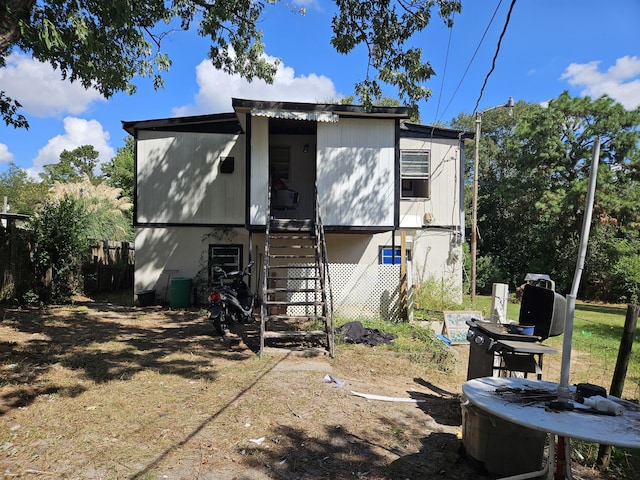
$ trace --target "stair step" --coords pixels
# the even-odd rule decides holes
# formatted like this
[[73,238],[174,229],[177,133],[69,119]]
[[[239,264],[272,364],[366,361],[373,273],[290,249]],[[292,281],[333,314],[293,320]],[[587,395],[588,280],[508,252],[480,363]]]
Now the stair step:
[[324,302],[320,301],[281,301],[263,300],[263,303],[267,306],[318,306],[323,305]]
[[268,288],[266,291],[267,294],[276,293],[318,293],[322,292],[322,288],[294,288],[278,287],[273,288]]
[[315,248],[315,245],[310,244],[308,245],[293,244],[290,244],[286,245],[270,245],[270,248],[279,249],[308,249]]
[[319,281],[319,277],[315,276],[302,277],[298,276],[299,277],[294,277],[286,276],[288,277],[278,276],[268,276],[266,281],[281,281],[285,280],[290,281]]
[[275,339],[298,338],[313,338],[324,337],[328,334],[324,331],[265,331],[264,334],[265,339]]
[[265,347],[262,353],[267,355],[274,356],[289,356],[312,357],[317,357],[329,355],[329,353],[327,350],[319,348],[306,348],[302,347],[298,348],[287,348],[269,347]]
[[296,321],[300,322],[307,321],[327,321],[325,316],[294,315],[278,314],[274,315],[269,315],[265,316],[265,320],[270,321],[268,320],[281,321]]
[[270,254],[267,256],[271,259],[315,259],[315,254]]
[[[268,269],[283,269],[304,268],[317,268],[317,266],[315,265],[310,265],[309,263],[301,264],[303,263],[299,263],[297,264],[288,264],[268,265]],[[283,278],[285,277],[281,277],[279,278]]]

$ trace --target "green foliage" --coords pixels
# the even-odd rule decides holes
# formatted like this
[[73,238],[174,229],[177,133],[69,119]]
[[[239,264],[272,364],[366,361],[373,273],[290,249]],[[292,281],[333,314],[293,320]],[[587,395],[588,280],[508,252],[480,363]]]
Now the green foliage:
[[10,205],[10,213],[15,213],[29,215],[33,214],[37,206],[43,199],[46,195],[47,186],[30,178],[27,172],[19,167],[15,164],[11,163],[7,172],[0,174],[0,202],[5,195]]
[[25,116],[17,112],[21,106],[20,103],[6,96],[5,91],[0,91],[0,113],[4,121],[7,126],[12,126],[15,128],[28,128],[28,122]]
[[[14,13],[3,17],[3,30],[0,34],[2,60],[14,47],[31,54],[34,58],[50,64],[61,72],[63,78],[79,82],[86,88],[96,88],[106,99],[121,91],[133,93],[137,90],[133,80],[136,76],[151,78],[155,89],[163,86],[162,74],[170,68],[172,62],[162,50],[162,40],[174,30],[190,30],[194,22],[198,22],[197,34],[211,39],[209,56],[214,66],[230,73],[238,73],[249,79],[260,78],[271,81],[277,67],[265,58],[261,31],[256,27],[265,6],[273,2],[269,0],[250,2],[243,0],[228,0],[217,2],[151,0],[143,2],[128,0],[113,0],[109,2],[70,2],[63,0],[46,0],[41,2],[19,2]],[[15,112],[17,105],[13,99],[1,96],[0,113],[7,124],[26,126],[26,120]]]
[[407,102],[412,116],[417,117],[417,103],[421,100],[427,100],[432,92],[421,84],[435,73],[430,64],[422,61],[422,49],[408,46],[413,36],[426,28],[431,19],[432,11],[437,6],[438,13],[448,27],[452,26],[452,14],[461,12],[461,1],[438,0],[431,2],[396,2],[388,0],[336,0],[339,11],[332,20],[333,34],[331,42],[336,51],[343,54],[348,54],[361,45],[366,48],[368,59],[365,79],[357,83],[355,87],[356,93],[365,107],[370,108],[382,95],[381,83],[392,85],[398,89],[400,99]]
[[40,300],[45,303],[66,303],[70,301],[72,295],[77,292],[81,281],[81,260],[88,247],[88,240],[85,232],[86,214],[81,205],[72,198],[68,196],[58,200],[47,200],[36,213],[31,222],[31,228],[33,232],[33,254],[35,273],[39,283],[34,290]]
[[[391,344],[381,345],[375,348],[391,351],[403,356],[413,363],[436,368],[442,371],[449,371],[454,369],[456,365],[456,356],[444,343],[435,337],[431,329],[405,322],[391,322],[383,320],[359,319],[364,327],[378,330],[385,333],[397,335],[397,337]],[[345,321],[337,322],[341,326]],[[342,344],[346,349],[346,344]]]
[[[4,66],[4,59],[10,52],[18,49],[59,70],[63,78],[79,82],[86,88],[96,88],[106,99],[121,91],[135,93],[136,87],[133,81],[136,76],[151,78],[155,88],[163,87],[163,73],[171,67],[171,60],[162,49],[162,41],[175,30],[196,31],[198,35],[210,39],[209,58],[215,68],[240,75],[250,80],[257,78],[272,82],[279,61],[270,62],[264,54],[263,34],[258,27],[265,7],[276,4],[279,0],[231,0],[208,2],[185,0],[170,2],[151,0],[141,2],[130,0],[112,0],[108,2],[71,2],[64,0],[46,0],[38,2],[12,2],[14,8],[3,15],[0,36],[0,67]],[[364,81],[356,83],[355,90],[365,106],[370,107],[382,94],[382,82],[396,87],[402,101],[407,101],[413,117],[417,119],[417,102],[431,97],[431,91],[421,84],[435,73],[430,64],[422,59],[422,49],[409,46],[413,37],[427,27],[435,9],[447,26],[451,27],[453,14],[461,11],[461,2],[456,0],[438,0],[427,2],[410,2],[387,0],[337,0],[338,12],[332,20],[333,32],[332,44],[339,53],[348,54],[362,44],[366,48],[368,59]],[[28,127],[27,119],[18,113],[20,104],[0,91],[0,114],[7,125]],[[305,15],[305,8],[293,9],[297,14]]]
[[73,199],[82,211],[86,219],[84,223],[86,237],[95,240],[134,241],[134,232],[130,217],[128,215],[132,206],[128,198],[122,196],[122,189],[111,187],[105,183],[93,184],[88,176],[84,175],[81,181],[73,183],[56,183],[49,191],[49,198],[60,200],[69,197]]
[[[610,268],[619,261],[628,268],[635,265],[630,253],[613,247],[619,239],[638,247],[637,232],[640,225],[640,109],[628,111],[606,96],[596,100],[588,98],[573,98],[567,93],[563,93],[546,107],[518,102],[511,118],[502,108],[483,114],[480,144],[478,218],[480,236],[478,263],[484,291],[495,280],[506,282],[513,288],[522,282],[527,272],[547,273],[555,280],[558,291],[567,292],[571,288],[577,257],[594,140],[600,138],[600,158],[598,180],[588,252],[580,295],[595,298],[614,300],[633,295],[635,282],[622,282],[623,268],[617,270]],[[461,115],[454,123],[454,127],[470,129],[474,117]],[[471,162],[475,153],[466,151],[468,179],[472,175]],[[628,272],[627,279],[634,278],[634,272]]]
[[451,282],[440,278],[429,277],[419,285],[418,289],[413,292],[413,302],[418,305],[419,309],[431,311],[455,310],[461,306],[459,300],[451,294],[457,289],[452,288]]
[[118,148],[116,156],[112,158],[110,162],[102,165],[102,171],[106,181],[111,187],[122,189],[122,195],[129,198],[133,198],[134,176],[134,152],[135,142],[132,136],[125,137],[125,146]]
[[65,183],[80,181],[85,174],[92,182],[98,182],[99,180],[95,175],[95,171],[97,164],[99,154],[92,145],[82,145],[71,151],[65,150],[60,154],[60,161],[54,164],[44,165],[44,172],[40,174],[44,183],[50,186],[56,182]]

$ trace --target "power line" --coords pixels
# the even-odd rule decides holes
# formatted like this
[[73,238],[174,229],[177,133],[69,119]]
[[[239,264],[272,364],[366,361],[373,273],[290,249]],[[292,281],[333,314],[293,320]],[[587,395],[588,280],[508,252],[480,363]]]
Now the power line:
[[[453,30],[453,25],[449,30],[449,36],[445,60],[444,70],[437,104],[435,118],[437,119],[440,106],[440,102],[442,97],[442,93],[444,88],[444,83],[445,81],[448,62],[450,50],[452,34]],[[452,22],[455,16],[455,11],[450,18]]]
[[[445,108],[442,115],[446,112],[449,107],[454,99],[464,80],[484,40],[491,26],[502,3],[502,0],[500,0],[497,5],[489,22],[467,66],[458,84]],[[436,112],[436,122],[440,120]]]
[[495,68],[496,61],[500,50],[502,40],[506,32],[507,27],[509,23],[512,12],[516,2],[516,0],[512,0],[506,19],[505,24],[499,38],[495,54],[492,61],[492,65],[490,70],[486,76],[483,84],[481,88],[480,93],[473,111],[472,116],[477,110],[478,106],[480,102],[485,88],[489,78],[491,74]]

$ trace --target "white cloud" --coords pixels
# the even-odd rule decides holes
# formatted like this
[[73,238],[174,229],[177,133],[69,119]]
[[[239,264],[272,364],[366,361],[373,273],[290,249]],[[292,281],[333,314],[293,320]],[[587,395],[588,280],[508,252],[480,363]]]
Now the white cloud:
[[0,143],[0,164],[4,163],[8,163],[12,161],[13,159],[13,155],[9,150],[8,146],[5,144]]
[[633,56],[626,56],[616,60],[616,63],[603,73],[598,70],[600,62],[594,61],[584,64],[571,63],[560,78],[567,81],[571,86],[582,87],[582,95],[587,95],[594,98],[598,98],[605,94],[614,99],[626,108],[630,110],[640,106],[640,58]]
[[[261,100],[274,100],[300,102],[310,102],[325,101],[329,99],[337,99],[339,95],[336,90],[332,80],[326,76],[313,74],[296,76],[294,69],[279,63],[273,84],[268,84],[261,80],[254,80],[250,82],[237,75],[230,75],[214,68],[209,60],[204,60],[196,68],[196,79],[199,86],[199,91],[196,95],[192,104],[174,108],[173,113],[178,116],[183,116],[231,111],[231,97]],[[267,57],[270,61],[274,61],[274,57]]]
[[111,160],[115,154],[114,150],[109,144],[109,133],[103,130],[102,125],[96,120],[87,120],[74,117],[66,117],[63,121],[65,133],[51,138],[47,144],[39,150],[37,157],[33,160],[33,167],[29,169],[29,173],[33,178],[43,171],[43,165],[58,163],[61,154],[63,150],[72,150],[83,145],[92,145],[99,153],[99,163]]
[[27,113],[39,117],[55,116],[66,114],[78,115],[86,110],[93,101],[106,101],[96,89],[85,89],[80,83],[62,79],[60,72],[53,69],[50,64],[42,63],[34,59],[21,54],[14,53],[7,58],[5,67],[0,70],[0,84],[8,96],[20,102]]

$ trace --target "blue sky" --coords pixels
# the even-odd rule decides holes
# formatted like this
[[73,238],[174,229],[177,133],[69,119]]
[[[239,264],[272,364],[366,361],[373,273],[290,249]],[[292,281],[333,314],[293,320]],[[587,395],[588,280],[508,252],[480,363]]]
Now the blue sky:
[[[13,162],[37,176],[43,165],[57,162],[61,151],[89,143],[99,151],[101,161],[108,161],[123,144],[126,134],[121,127],[121,120],[139,120],[231,111],[231,97],[265,100],[322,102],[353,94],[354,86],[366,73],[366,58],[362,49],[347,56],[337,54],[330,45],[332,17],[335,7],[329,0],[299,0],[295,5],[306,8],[306,15],[292,14],[291,3],[267,6],[261,25],[268,55],[282,61],[273,86],[259,81],[250,82],[215,71],[207,61],[208,42],[191,32],[177,32],[166,38],[163,47],[174,61],[171,70],[165,77],[165,88],[155,92],[149,79],[137,79],[138,91],[133,97],[121,92],[107,101],[97,93],[62,80],[58,72],[17,52],[7,58],[7,67],[0,70],[0,89],[21,102],[31,125],[30,130],[17,130],[0,124],[0,174]],[[479,110],[503,104],[512,95],[516,101],[545,102],[568,90],[572,95],[598,97],[606,93],[629,109],[640,107],[640,0],[621,0],[606,2],[591,0],[517,0],[495,64],[479,103]],[[463,0],[463,12],[455,17],[453,30],[447,29],[438,17],[433,17],[429,27],[412,43],[423,48],[424,59],[430,61],[437,74],[425,85],[434,93],[429,101],[421,105],[420,115],[423,123],[446,122],[463,112],[472,114],[491,65],[511,0]]]

